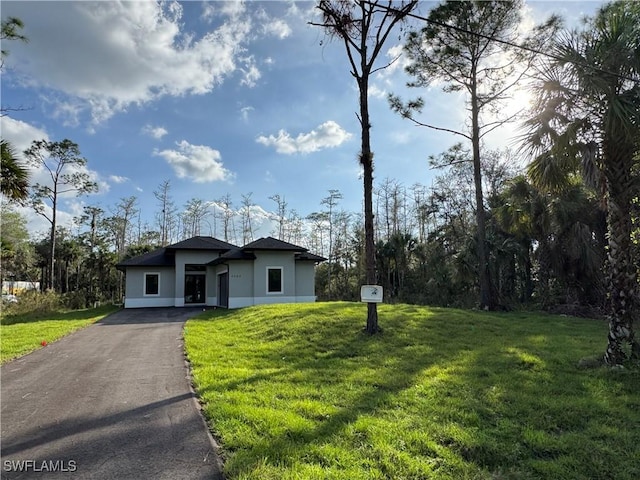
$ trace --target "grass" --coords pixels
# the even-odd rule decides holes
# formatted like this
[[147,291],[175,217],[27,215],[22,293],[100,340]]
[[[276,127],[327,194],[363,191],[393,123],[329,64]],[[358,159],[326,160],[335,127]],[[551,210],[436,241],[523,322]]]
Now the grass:
[[312,479],[564,479],[599,479],[634,480],[640,477],[640,371],[636,368],[613,370],[605,368],[580,369],[579,359],[604,351],[607,328],[601,321],[530,313],[499,314],[403,305],[381,305],[379,311],[383,333],[373,338],[362,333],[367,307],[351,303],[319,303],[307,305],[273,305],[234,310],[209,311],[187,322],[185,329],[186,350],[193,369],[194,382],[213,432],[222,445],[227,479],[293,480]]
[[43,347],[42,342],[50,343],[77,330],[101,319],[119,307],[108,305],[93,309],[79,310],[67,312],[32,313],[15,315],[3,315],[0,320],[0,363],[3,364],[10,360],[21,356]]

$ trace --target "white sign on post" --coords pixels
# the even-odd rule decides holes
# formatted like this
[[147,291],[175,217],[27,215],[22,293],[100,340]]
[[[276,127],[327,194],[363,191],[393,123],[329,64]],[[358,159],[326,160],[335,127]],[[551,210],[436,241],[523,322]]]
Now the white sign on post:
[[363,285],[361,288],[361,302],[372,303],[381,303],[383,300],[383,290],[382,286],[374,285]]

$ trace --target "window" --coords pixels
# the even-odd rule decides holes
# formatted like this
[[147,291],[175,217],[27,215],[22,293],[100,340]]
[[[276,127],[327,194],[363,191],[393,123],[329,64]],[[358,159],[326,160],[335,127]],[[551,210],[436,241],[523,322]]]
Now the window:
[[144,296],[159,296],[159,281],[160,273],[144,273]]
[[282,275],[283,271],[282,267],[267,267],[267,294],[279,294],[283,293],[282,282]]
[[206,266],[204,265],[186,264],[185,267],[185,272],[197,272],[206,273]]

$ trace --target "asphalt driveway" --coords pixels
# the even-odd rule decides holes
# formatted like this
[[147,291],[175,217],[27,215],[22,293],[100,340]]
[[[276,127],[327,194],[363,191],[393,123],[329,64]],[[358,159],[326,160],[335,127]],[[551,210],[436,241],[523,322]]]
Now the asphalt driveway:
[[182,329],[185,321],[202,309],[150,309],[121,310],[101,321],[20,359],[8,363],[1,367],[1,474],[3,479],[45,478],[50,479],[222,479],[220,461],[191,389],[183,352]]

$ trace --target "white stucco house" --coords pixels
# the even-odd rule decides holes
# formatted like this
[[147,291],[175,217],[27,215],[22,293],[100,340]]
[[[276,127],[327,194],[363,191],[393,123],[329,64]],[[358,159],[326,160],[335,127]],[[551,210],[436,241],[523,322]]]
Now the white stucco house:
[[116,267],[125,273],[125,308],[156,307],[212,306],[236,308],[258,304],[312,302],[316,301],[315,288],[315,266],[326,258],[310,253],[306,249],[271,237],[261,238],[241,247],[211,237],[197,236],[121,262]]

